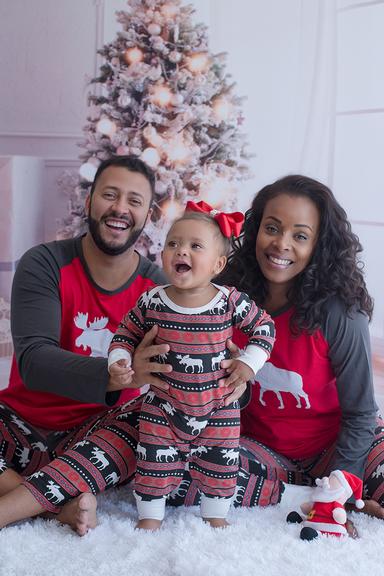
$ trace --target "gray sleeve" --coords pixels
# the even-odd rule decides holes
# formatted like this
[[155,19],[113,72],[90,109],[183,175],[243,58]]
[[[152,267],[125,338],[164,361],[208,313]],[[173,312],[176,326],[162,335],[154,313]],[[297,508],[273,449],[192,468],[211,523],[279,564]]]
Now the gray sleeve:
[[347,315],[341,303],[335,299],[330,302],[324,326],[324,334],[329,344],[329,354],[336,379],[338,395],[341,411],[341,427],[337,442],[334,460],[330,464],[330,469],[339,469],[351,472],[362,478],[367,457],[374,437],[375,421],[377,406],[374,398],[370,343],[367,316],[360,312],[354,311]]
[[59,285],[61,259],[65,257],[53,243],[48,245],[41,245],[30,250],[23,256],[18,265],[13,282],[11,308],[11,327],[16,358],[22,379],[28,389],[46,392],[68,397],[81,402],[108,404],[115,402],[118,396],[105,393],[108,382],[107,360],[103,358],[92,358],[76,354],[60,348],[61,317],[61,307]]

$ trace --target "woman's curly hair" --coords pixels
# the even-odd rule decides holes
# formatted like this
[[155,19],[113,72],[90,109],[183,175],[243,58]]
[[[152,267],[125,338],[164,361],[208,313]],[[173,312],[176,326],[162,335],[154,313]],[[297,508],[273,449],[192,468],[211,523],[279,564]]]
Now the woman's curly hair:
[[268,292],[268,287],[256,259],[255,252],[256,240],[265,207],[268,201],[282,194],[308,198],[317,206],[320,217],[320,226],[318,238],[310,263],[297,277],[288,295],[288,300],[296,307],[291,322],[291,329],[296,335],[304,330],[312,333],[320,327],[325,304],[331,296],[336,296],[344,303],[347,313],[355,307],[366,314],[371,319],[373,308],[373,301],[368,293],[362,272],[363,264],[358,257],[362,247],[357,236],[352,232],[350,223],[344,210],[339,204],[329,188],[316,180],[300,175],[289,175],[265,187],[258,192],[245,216],[244,228],[229,259],[228,265],[220,276],[218,282],[232,285],[248,294],[262,307]]

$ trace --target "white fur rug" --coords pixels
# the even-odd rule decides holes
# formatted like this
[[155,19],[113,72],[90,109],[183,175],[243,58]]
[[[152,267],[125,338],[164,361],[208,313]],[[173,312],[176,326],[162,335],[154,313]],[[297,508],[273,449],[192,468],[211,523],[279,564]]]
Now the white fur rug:
[[123,487],[99,498],[99,526],[82,538],[57,522],[38,519],[12,526],[0,531],[0,576],[7,576],[200,576],[296,576],[300,574],[307,576],[343,576],[347,574],[362,576],[381,576],[383,572],[384,521],[371,519],[361,514],[354,514],[353,519],[360,533],[359,540],[330,538],[323,538],[310,543],[299,540],[299,526],[285,524],[286,511],[279,506],[262,509],[232,509],[229,519],[232,525],[225,530],[214,530],[201,521],[197,508],[179,509],[167,508],[167,515],[161,530],[154,534],[135,530],[136,514],[129,487]]

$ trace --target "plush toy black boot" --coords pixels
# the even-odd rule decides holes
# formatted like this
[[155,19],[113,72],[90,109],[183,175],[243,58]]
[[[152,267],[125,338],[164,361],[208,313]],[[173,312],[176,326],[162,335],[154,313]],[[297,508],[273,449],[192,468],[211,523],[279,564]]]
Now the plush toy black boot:
[[303,527],[300,533],[300,538],[303,540],[307,541],[311,541],[315,539],[319,536],[319,533],[314,529],[310,527]]
[[300,523],[304,520],[303,519],[298,512],[294,511],[292,511],[287,515],[286,520],[288,523],[297,524],[295,523]]

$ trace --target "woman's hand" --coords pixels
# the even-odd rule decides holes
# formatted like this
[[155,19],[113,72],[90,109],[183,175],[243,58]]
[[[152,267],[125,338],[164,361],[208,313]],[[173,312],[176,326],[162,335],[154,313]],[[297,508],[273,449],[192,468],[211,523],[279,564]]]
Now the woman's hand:
[[[247,386],[246,383],[242,382],[238,380],[232,384],[228,378],[224,378],[219,381],[219,385],[223,387],[227,387],[230,394],[226,397],[225,402],[225,407],[237,400],[242,396],[245,391]],[[221,368],[226,369],[227,373],[231,374],[235,367],[235,363],[234,360],[240,356],[239,348],[232,342],[229,338],[227,341],[227,347],[231,354],[231,359],[221,361]]]

